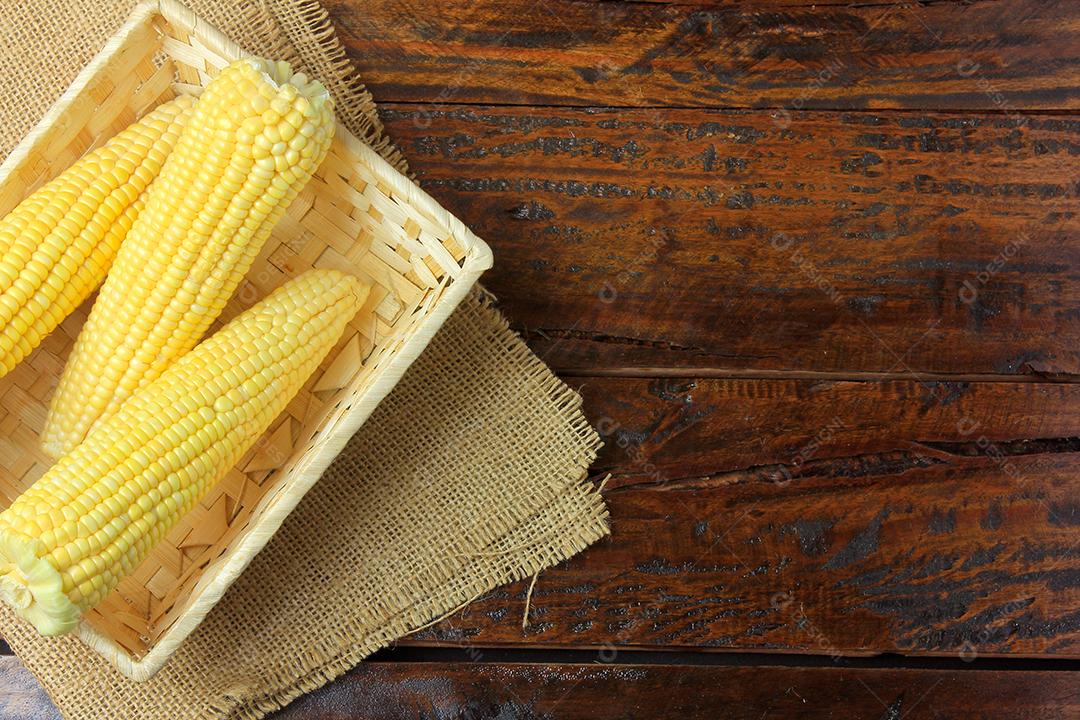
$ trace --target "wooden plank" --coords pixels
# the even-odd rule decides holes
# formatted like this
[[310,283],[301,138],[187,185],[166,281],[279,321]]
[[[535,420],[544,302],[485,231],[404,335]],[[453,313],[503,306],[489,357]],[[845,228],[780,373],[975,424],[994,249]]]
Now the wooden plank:
[[569,561],[540,575],[532,596],[529,627],[521,629],[527,580],[496,590],[435,627],[409,639],[402,644],[465,643],[471,646],[615,646],[814,653],[836,656],[890,652],[917,655],[961,654],[1080,657],[1080,561],[1078,551],[1080,452],[1002,456],[993,443],[978,458],[909,453],[808,461],[794,479],[766,467],[707,477],[620,488],[605,493],[612,519],[612,535]]
[[787,667],[723,667],[669,665],[460,663],[377,663],[363,663],[327,687],[301,699],[271,717],[277,720],[331,720],[360,717],[372,720],[405,718],[548,718],[552,720],[592,720],[665,717],[693,720],[760,720],[766,718],[904,720],[936,720],[947,717],[979,719],[1039,718],[1043,720],[1074,718],[1080,713],[1076,676],[1066,671],[1033,671],[1029,672]]
[[779,127],[766,113],[689,110],[600,110],[476,107],[441,111],[411,104],[384,111],[389,130],[406,152],[424,187],[492,244],[497,261],[484,280],[535,350],[557,369],[579,372],[630,366],[831,372],[958,373],[1071,375],[1080,371],[1080,220],[1076,216],[1080,146],[1080,123],[1068,116],[1033,116],[1022,121],[1004,116],[908,113],[805,113]]
[[998,452],[1024,455],[1080,449],[1080,385],[1040,383],[941,382],[921,383],[909,380],[878,382],[664,378],[575,378],[568,381],[583,393],[585,413],[606,442],[592,471],[617,473],[607,487],[636,483],[654,483],[761,468],[796,476],[821,461],[886,454],[905,463],[916,463],[920,457],[944,458],[987,455],[992,444]]
[[866,109],[884,108],[1009,110],[1020,108],[1060,109],[1080,107],[1080,7],[1070,0],[1005,0],[967,4],[895,2],[788,7],[767,3],[737,3],[706,6],[557,0],[482,0],[472,3],[330,0],[325,3],[363,79],[381,101],[584,105]]

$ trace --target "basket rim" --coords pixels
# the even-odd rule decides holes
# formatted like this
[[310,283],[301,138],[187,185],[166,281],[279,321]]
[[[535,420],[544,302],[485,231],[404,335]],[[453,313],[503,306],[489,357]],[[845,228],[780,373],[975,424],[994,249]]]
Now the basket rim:
[[[121,674],[134,681],[147,681],[161,668],[222,597],[230,585],[271,538],[280,525],[421,352],[486,269],[493,265],[492,249],[431,196],[338,122],[336,132],[348,149],[359,157],[404,202],[418,208],[446,227],[457,242],[465,246],[459,273],[447,276],[430,301],[420,308],[429,312],[398,344],[373,383],[345,408],[338,410],[320,434],[326,441],[303,455],[280,492],[269,491],[254,508],[251,521],[227,552],[211,561],[189,596],[190,605],[144,654],[138,657],[84,621],[79,624],[77,634],[82,641],[113,664]],[[213,25],[176,0],[140,0],[125,20],[39,121],[0,164],[0,189],[8,184],[51,127],[59,123],[117,51],[129,41],[131,36],[158,17],[185,28],[212,50],[233,60],[250,55]]]

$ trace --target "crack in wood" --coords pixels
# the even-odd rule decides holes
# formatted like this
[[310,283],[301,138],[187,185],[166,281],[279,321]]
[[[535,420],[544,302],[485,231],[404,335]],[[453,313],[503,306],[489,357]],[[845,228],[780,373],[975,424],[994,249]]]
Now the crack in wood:
[[847,456],[831,456],[809,460],[794,470],[778,463],[755,465],[714,473],[669,476],[664,473],[670,468],[662,467],[646,475],[653,478],[659,473],[663,478],[637,482],[633,481],[642,474],[622,471],[616,466],[590,477],[595,482],[601,482],[610,473],[615,483],[605,494],[643,490],[696,490],[721,486],[759,482],[785,486],[789,483],[814,479],[851,479],[900,476],[913,469],[978,459],[996,462],[995,457],[1019,457],[1079,453],[1080,438],[1072,437],[993,442],[994,450],[988,451],[987,444],[978,442],[922,442],[931,452],[903,451],[869,453]]
[[661,339],[644,338],[606,333],[597,331],[555,328],[530,328],[517,326],[528,341],[529,333],[535,333],[547,340],[557,340],[570,339],[612,344],[627,345],[657,349],[687,352],[704,356],[737,359],[763,359],[767,358],[780,359],[779,355],[750,355],[730,354],[709,350],[701,346],[687,345]]

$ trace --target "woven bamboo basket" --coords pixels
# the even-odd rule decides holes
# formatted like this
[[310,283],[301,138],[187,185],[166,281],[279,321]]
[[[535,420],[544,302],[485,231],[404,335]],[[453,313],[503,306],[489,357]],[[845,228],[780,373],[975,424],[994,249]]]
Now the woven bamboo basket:
[[[82,621],[77,634],[129,678],[142,681],[152,676],[205,616],[402,375],[492,260],[488,246],[375,152],[339,125],[333,147],[316,176],[288,209],[226,311],[223,322],[252,304],[284,281],[312,267],[331,267],[353,273],[373,286],[366,305],[351,322],[341,341],[263,438],[117,589]],[[0,216],[87,152],[160,103],[181,93],[196,94],[219,69],[245,53],[216,29],[174,0],[143,2],[0,168]],[[38,444],[49,400],[90,303],[68,318],[28,359],[0,381],[0,504],[5,507],[52,464]]]

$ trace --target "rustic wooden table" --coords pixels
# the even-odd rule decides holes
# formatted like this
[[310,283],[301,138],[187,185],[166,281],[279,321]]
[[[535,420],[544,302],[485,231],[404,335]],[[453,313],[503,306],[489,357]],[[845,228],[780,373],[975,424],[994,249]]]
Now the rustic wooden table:
[[1028,0],[845,3],[801,0],[715,3],[519,0],[434,3],[417,0],[324,0],[421,184],[493,246],[496,262],[484,281],[534,350],[585,396],[585,409],[608,443],[593,470],[597,482],[607,474],[612,537],[538,578],[527,630],[521,627],[526,582],[501,588],[428,631],[398,644],[277,715],[281,718],[429,718],[824,717],[867,718],[1080,717],[1080,384],[1080,223],[1076,215],[1080,181],[1080,2]]
[[286,710],[280,717],[831,717],[862,718],[1080,717],[1080,478],[1080,220],[1080,3],[1047,1],[815,3],[800,0],[714,4],[532,0],[450,2],[330,0],[326,5],[422,185],[492,245],[497,262],[484,281],[535,351],[584,395],[587,414],[607,440],[594,477],[610,474],[611,538],[538,578],[527,630],[521,628],[526,582],[503,588]]

